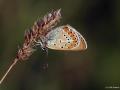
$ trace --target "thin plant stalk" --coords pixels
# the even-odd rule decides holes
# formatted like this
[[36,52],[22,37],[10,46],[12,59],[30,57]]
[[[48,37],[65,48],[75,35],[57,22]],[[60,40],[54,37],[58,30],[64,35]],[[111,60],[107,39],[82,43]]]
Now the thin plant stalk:
[[13,62],[5,73],[3,77],[1,78],[0,83],[1,84],[8,74],[11,70],[16,64],[18,61],[18,60],[19,59],[15,58],[14,62]]

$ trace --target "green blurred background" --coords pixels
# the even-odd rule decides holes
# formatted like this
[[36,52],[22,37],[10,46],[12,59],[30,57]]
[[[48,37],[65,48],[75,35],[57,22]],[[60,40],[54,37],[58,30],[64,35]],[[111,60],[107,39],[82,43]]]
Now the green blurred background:
[[[25,29],[30,28],[33,24],[35,20],[42,17],[47,13],[54,9],[55,10],[61,8],[62,17],[61,21],[58,26],[66,24],[69,24],[78,30],[85,38],[88,44],[88,48],[86,51],[78,52],[71,52],[59,51],[49,50],[48,57],[43,53],[40,48],[31,56],[29,60],[25,61],[21,61],[17,63],[17,64],[8,75],[4,82],[0,86],[0,90],[102,90],[107,89],[104,87],[110,86],[114,86],[116,85],[120,87],[120,46],[120,11],[120,0],[0,0],[0,79],[8,68],[15,56],[18,48],[18,45],[22,45],[24,33]],[[46,67],[48,63],[48,68]]]

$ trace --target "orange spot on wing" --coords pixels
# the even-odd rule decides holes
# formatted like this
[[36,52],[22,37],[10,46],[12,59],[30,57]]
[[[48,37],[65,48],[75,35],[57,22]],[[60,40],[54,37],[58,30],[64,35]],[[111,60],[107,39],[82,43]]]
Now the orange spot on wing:
[[65,32],[69,32],[69,28],[66,26],[64,27],[63,28]]
[[78,44],[77,43],[76,39],[75,41],[73,41],[74,44]]
[[71,38],[75,41],[77,40],[77,37],[75,37]]

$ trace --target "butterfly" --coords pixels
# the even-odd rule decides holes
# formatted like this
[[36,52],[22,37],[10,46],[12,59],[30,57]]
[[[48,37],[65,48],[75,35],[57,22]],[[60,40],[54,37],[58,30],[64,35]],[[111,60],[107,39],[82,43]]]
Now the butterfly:
[[47,40],[46,41],[46,47],[50,49],[57,50],[67,50],[78,51],[87,49],[87,44],[85,39],[84,38],[76,29],[71,26],[67,24],[68,25],[64,25],[56,28],[50,31],[46,36]]

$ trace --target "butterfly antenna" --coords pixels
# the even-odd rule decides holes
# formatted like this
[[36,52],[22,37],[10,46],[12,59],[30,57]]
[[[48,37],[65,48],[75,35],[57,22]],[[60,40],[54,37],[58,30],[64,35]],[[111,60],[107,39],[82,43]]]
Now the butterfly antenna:
[[11,70],[16,64],[18,60],[19,59],[15,58],[13,63],[12,63],[8,69],[5,73],[1,80],[0,79],[0,84],[2,84],[2,83],[8,74]]

